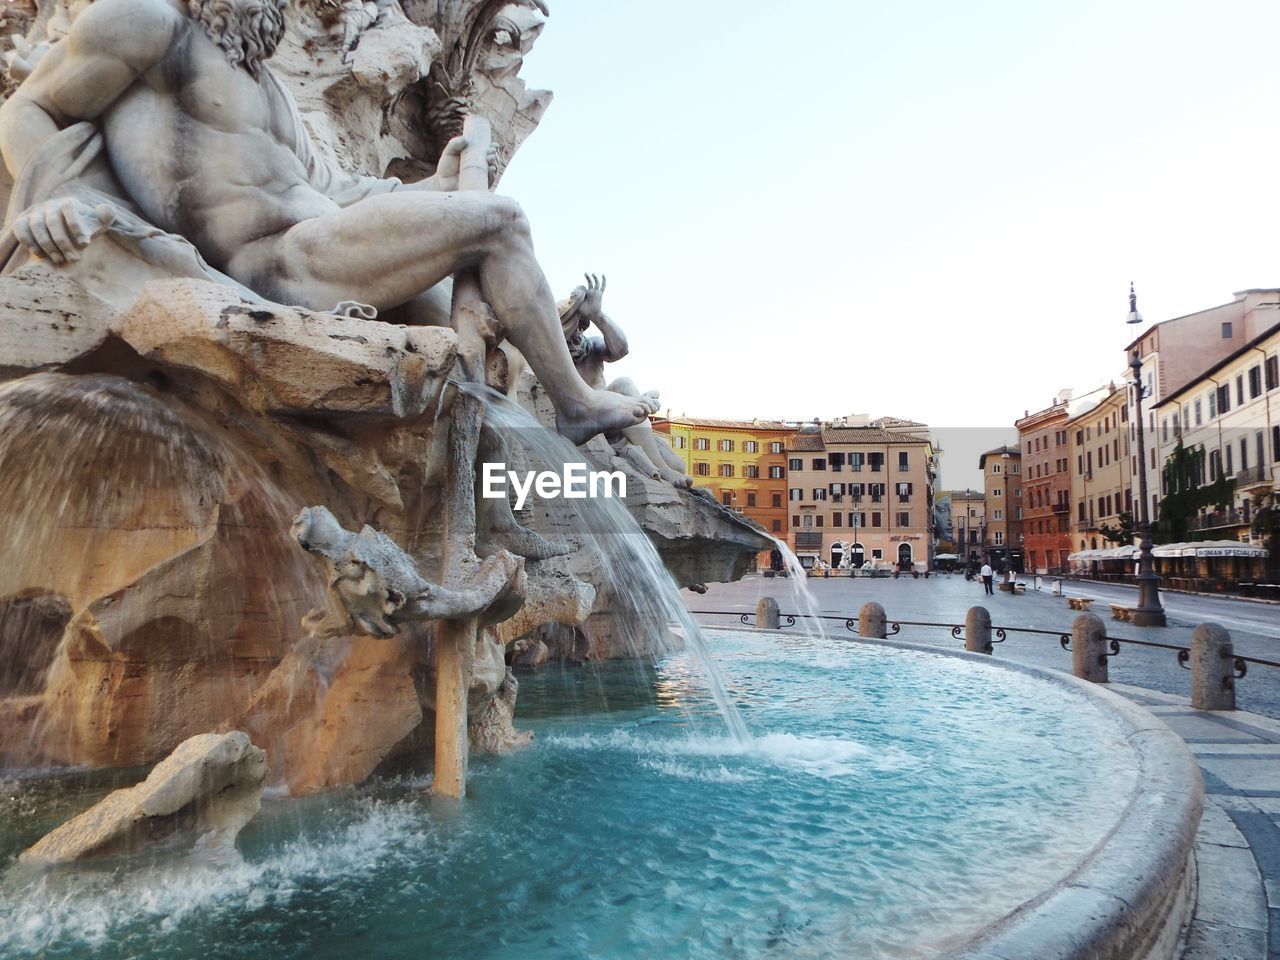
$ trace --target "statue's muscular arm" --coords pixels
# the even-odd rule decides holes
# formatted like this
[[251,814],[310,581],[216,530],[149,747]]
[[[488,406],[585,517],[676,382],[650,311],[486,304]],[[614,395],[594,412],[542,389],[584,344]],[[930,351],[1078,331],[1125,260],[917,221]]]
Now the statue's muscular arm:
[[55,44],[41,59],[32,73],[0,108],[0,151],[12,176],[18,176],[31,153],[44,139],[74,122],[96,119],[167,53],[183,15],[165,0],[98,0],[82,11],[65,40]]
[[[168,52],[182,15],[165,0],[98,0],[80,15],[66,38],[52,47],[0,109],[0,152],[11,175],[17,179],[40,144],[63,128],[77,122],[95,120]],[[76,260],[92,238],[110,225],[114,213],[107,208],[95,209],[75,198],[49,199],[23,212],[10,224],[17,239],[34,255],[47,257],[57,265]]]

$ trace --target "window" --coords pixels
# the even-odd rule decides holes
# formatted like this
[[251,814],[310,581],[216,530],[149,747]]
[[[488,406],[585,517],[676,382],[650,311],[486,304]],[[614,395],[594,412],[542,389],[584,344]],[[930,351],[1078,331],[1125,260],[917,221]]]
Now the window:
[[1248,446],[1247,439],[1242,438],[1239,442],[1240,446],[1240,471],[1248,471],[1249,463]]
[[1222,339],[1232,339],[1233,335],[1233,325],[1231,321],[1224,321],[1221,325],[1221,335]]
[[771,466],[769,469],[769,478],[774,479],[782,479],[784,476],[784,468],[780,466]]
[[718,443],[718,448],[720,452],[733,452],[735,445],[733,440],[729,439],[721,439]]
[[772,508],[781,508],[782,504],[782,494],[777,492],[772,494]]
[[1254,399],[1261,395],[1262,391],[1262,370],[1261,365],[1254,365],[1248,372],[1249,398]]
[[695,475],[700,476],[710,476],[710,466],[706,463],[695,463]]
[[1194,420],[1197,427],[1202,424],[1202,404],[1201,399],[1197,398],[1194,402]]
[[838,471],[842,470],[847,456],[841,452],[833,452],[828,455],[828,458],[832,471]]
[[759,453],[759,445],[757,441],[745,441],[743,445],[744,452],[751,453]]
[[694,450],[705,451],[710,449],[710,442],[708,438],[703,437],[699,437],[694,439]]
[[1220,415],[1226,414],[1231,408],[1229,384],[1225,384],[1218,387],[1216,392],[1217,400],[1217,413]]
[[841,527],[843,518],[841,513],[835,512],[832,516],[832,527]]
[[824,525],[824,518],[822,515],[818,515],[815,520],[817,528],[822,528]]
[[993,494],[994,497],[999,498],[1003,496],[1003,488],[998,487],[994,489]]
[[882,502],[885,492],[885,484],[874,483],[867,485],[872,502]]
[[1003,520],[1003,510],[998,508],[993,511],[993,520]]
[[775,454],[779,454],[783,453],[783,443],[780,441],[775,441],[770,443],[770,453]]
[[999,474],[1002,472],[1000,463],[994,463],[992,470],[993,474]]
[[807,528],[813,528],[813,523],[814,517],[812,513],[803,515],[803,526]]
[[1280,357],[1272,356],[1265,359],[1265,386],[1268,391],[1280,386]]
[[727,507],[732,506],[733,496],[732,491],[723,491],[721,495],[722,504]]
[[792,527],[797,529],[800,525],[800,519],[799,515],[792,515]]
[[899,511],[897,514],[897,527],[904,528],[910,527],[910,511]]
[[1236,402],[1237,406],[1241,405],[1245,402],[1244,381],[1244,375],[1239,375],[1236,379]]
[[759,468],[757,465],[750,464],[743,467],[743,476],[747,478],[758,479],[760,475]]
[[860,472],[863,468],[865,458],[863,452],[854,452],[849,454],[848,459],[850,469],[855,472]]
[[684,449],[686,446],[686,438],[678,435],[673,435],[671,438],[671,444],[674,449]]
[[907,471],[909,468],[909,453],[906,451],[900,451],[898,455],[898,471]]
[[803,469],[803,461],[799,458],[790,458],[788,465],[790,470],[799,471]]
[[1003,545],[1004,541],[1004,536],[1003,531],[994,531],[994,544],[998,546]]
[[882,513],[878,511],[873,511],[871,514],[871,527],[878,528],[882,526]]
[[825,501],[827,498],[827,490],[824,488],[814,488],[812,492],[814,501]]
[[868,455],[869,461],[869,467],[871,472],[882,472],[884,463],[884,452],[872,452]]
[[912,484],[908,482],[899,482],[897,485],[897,494],[899,502],[909,502],[912,494]]
[[757,497],[755,491],[748,491],[746,496],[747,500],[747,507],[752,508],[757,507]]
[[1272,446],[1272,458],[1274,462],[1280,462],[1280,425],[1273,425],[1271,438]]
[[826,470],[826,462],[825,458],[812,458],[812,469],[816,471]]
[[799,488],[790,488],[788,492],[789,502],[803,502],[803,490]]
[[1226,475],[1230,476],[1234,475],[1233,454],[1233,449],[1229,444],[1225,447],[1226,461]]
[[772,532],[777,533],[781,532],[782,526],[781,520],[776,519],[772,519]]
[[725,478],[732,478],[735,474],[734,465],[730,464],[719,464],[718,476]]

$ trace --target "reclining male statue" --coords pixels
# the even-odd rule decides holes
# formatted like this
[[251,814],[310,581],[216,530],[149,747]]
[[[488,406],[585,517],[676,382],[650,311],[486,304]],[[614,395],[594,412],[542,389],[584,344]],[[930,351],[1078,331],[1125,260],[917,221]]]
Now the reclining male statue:
[[562,334],[553,295],[535,259],[527,220],[513,200],[482,191],[456,191],[462,139],[447,146],[434,177],[415,183],[342,174],[318,155],[303,126],[293,98],[265,64],[283,36],[285,0],[98,0],[80,13],[67,36],[47,51],[0,110],[0,150],[16,184],[5,226],[24,250],[60,265],[74,263],[97,235],[108,231],[150,247],[152,259],[197,266],[208,276],[237,284],[273,301],[323,311],[343,302],[369,305],[393,322],[448,324],[439,283],[464,268],[478,271],[483,296],[512,343],[522,352],[555,405],[559,430],[575,443],[635,424],[657,409],[655,400],[591,388],[578,375]]

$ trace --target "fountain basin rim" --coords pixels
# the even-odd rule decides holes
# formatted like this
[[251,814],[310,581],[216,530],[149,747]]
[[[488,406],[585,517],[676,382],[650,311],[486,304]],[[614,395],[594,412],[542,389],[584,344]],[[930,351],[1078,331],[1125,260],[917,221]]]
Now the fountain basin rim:
[[[1180,938],[1194,898],[1194,844],[1204,804],[1204,787],[1199,765],[1184,740],[1149,710],[1097,684],[1057,671],[998,660],[988,655],[936,647],[907,641],[841,636],[850,642],[954,658],[1035,677],[1082,694],[1121,725],[1125,741],[1133,749],[1138,768],[1133,790],[1114,824],[1092,850],[1058,883],[991,924],[969,940],[945,953],[949,960],[1022,960],[1039,957],[1060,960],[1163,960],[1180,956]],[[791,634],[746,628],[714,626],[716,630],[795,637]]]

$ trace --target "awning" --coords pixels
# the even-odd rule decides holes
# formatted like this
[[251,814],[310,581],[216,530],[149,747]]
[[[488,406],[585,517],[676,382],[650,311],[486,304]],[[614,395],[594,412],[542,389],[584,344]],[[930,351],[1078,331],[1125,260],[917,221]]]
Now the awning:
[[1140,550],[1134,545],[1124,545],[1119,547],[1091,549],[1077,552],[1069,555],[1068,560],[1074,562],[1107,561],[1107,560],[1120,561],[1136,559]]
[[1238,541],[1220,540],[1162,545],[1155,548],[1153,552],[1156,557],[1191,557],[1202,558],[1225,557],[1258,558],[1268,556],[1268,550],[1263,547]]
[[934,556],[935,561],[953,560],[957,560],[961,559],[960,556],[952,553],[941,553]]

